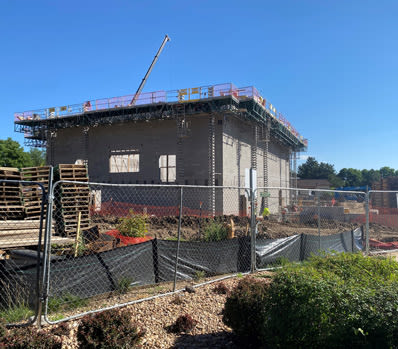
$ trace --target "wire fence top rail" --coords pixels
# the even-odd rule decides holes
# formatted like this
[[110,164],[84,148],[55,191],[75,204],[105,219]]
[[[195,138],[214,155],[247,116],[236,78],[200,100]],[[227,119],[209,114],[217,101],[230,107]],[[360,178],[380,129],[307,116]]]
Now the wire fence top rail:
[[274,119],[289,130],[289,131],[307,147],[308,142],[276,108],[271,102],[261,96],[259,92],[254,86],[238,87],[231,83],[204,86],[167,91],[163,90],[152,92],[148,92],[142,93],[137,96],[135,94],[116,97],[88,100],[82,103],[66,105],[14,113],[14,121],[17,123],[23,121],[52,119],[72,116],[90,112],[121,108],[149,105],[163,103],[175,103],[194,102],[200,100],[230,96],[239,100],[252,99],[256,102]]

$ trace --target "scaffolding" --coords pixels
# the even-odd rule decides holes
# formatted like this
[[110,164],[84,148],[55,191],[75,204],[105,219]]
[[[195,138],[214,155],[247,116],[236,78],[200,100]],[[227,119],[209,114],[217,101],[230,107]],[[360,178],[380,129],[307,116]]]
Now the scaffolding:
[[[168,91],[161,91],[142,93],[138,96],[132,95],[87,101],[82,103],[42,109],[33,111],[14,113],[14,127],[16,132],[24,133],[25,139],[25,145],[33,147],[46,147],[59,129],[81,126],[88,132],[87,128],[102,125],[143,120],[148,121],[154,119],[167,119],[171,118],[177,120],[180,142],[189,129],[186,124],[185,115],[220,113],[230,114],[249,121],[256,125],[269,128],[271,135],[282,143],[288,146],[294,151],[304,151],[307,147],[308,143],[273,105],[259,94],[258,90],[252,86],[240,88],[231,83],[217,85],[205,86]],[[130,103],[135,97],[135,105]]]

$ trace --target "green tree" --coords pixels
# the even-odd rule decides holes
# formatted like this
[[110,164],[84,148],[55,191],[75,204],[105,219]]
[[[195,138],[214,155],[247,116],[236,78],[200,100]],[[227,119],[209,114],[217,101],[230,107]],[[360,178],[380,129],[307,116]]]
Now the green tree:
[[327,163],[321,162],[316,161],[314,157],[309,157],[305,163],[299,166],[298,170],[298,174],[299,178],[304,179],[328,179],[332,175],[336,175],[335,170],[333,165]]
[[328,179],[332,188],[334,188],[343,187],[345,183],[344,182],[341,178],[334,174],[330,174],[332,175],[329,175]]
[[382,178],[390,177],[395,176],[395,170],[392,168],[387,166],[383,166],[385,167],[380,168],[380,174]]
[[5,139],[7,140],[0,140],[0,166],[5,167],[13,167],[17,168],[28,167],[32,166],[32,160],[28,153],[26,153],[19,143],[15,141],[10,138]]
[[361,184],[365,186],[367,185],[371,187],[374,182],[380,181],[381,175],[379,170],[370,169],[372,170],[370,170],[364,169],[361,171],[362,177],[362,182]]
[[31,148],[29,152],[29,155],[31,159],[32,163],[32,165],[36,167],[39,166],[44,166],[46,163],[46,152],[45,150],[41,150],[37,148]]
[[343,180],[344,180],[345,186],[360,186],[362,183],[362,175],[361,171],[356,169],[350,168],[344,168],[339,171],[338,176],[339,177]]

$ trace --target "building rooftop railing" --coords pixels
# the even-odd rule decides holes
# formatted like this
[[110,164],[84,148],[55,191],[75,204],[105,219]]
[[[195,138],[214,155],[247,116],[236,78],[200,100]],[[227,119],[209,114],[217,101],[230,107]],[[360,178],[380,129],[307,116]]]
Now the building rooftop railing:
[[117,97],[89,100],[82,103],[47,108],[23,112],[14,113],[14,121],[42,120],[72,116],[94,111],[106,110],[120,108],[161,103],[182,103],[217,97],[232,96],[239,100],[246,99],[253,99],[267,111],[273,118],[284,126],[298,139],[307,147],[308,141],[301,136],[285,117],[279,112],[278,112],[273,104],[260,95],[259,91],[254,86],[242,87],[237,87],[231,83],[223,84],[204,86],[168,91],[163,90],[159,91],[142,93],[135,98],[135,94]]

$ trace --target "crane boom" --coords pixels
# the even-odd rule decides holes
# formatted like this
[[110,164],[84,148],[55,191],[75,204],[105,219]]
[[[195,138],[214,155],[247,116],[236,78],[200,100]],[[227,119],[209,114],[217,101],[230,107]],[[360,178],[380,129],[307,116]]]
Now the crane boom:
[[140,94],[141,93],[148,78],[162,51],[165,45],[169,40],[170,42],[170,37],[166,34],[164,39],[161,45],[152,62],[149,68],[141,82],[134,96],[129,105],[134,106]]

